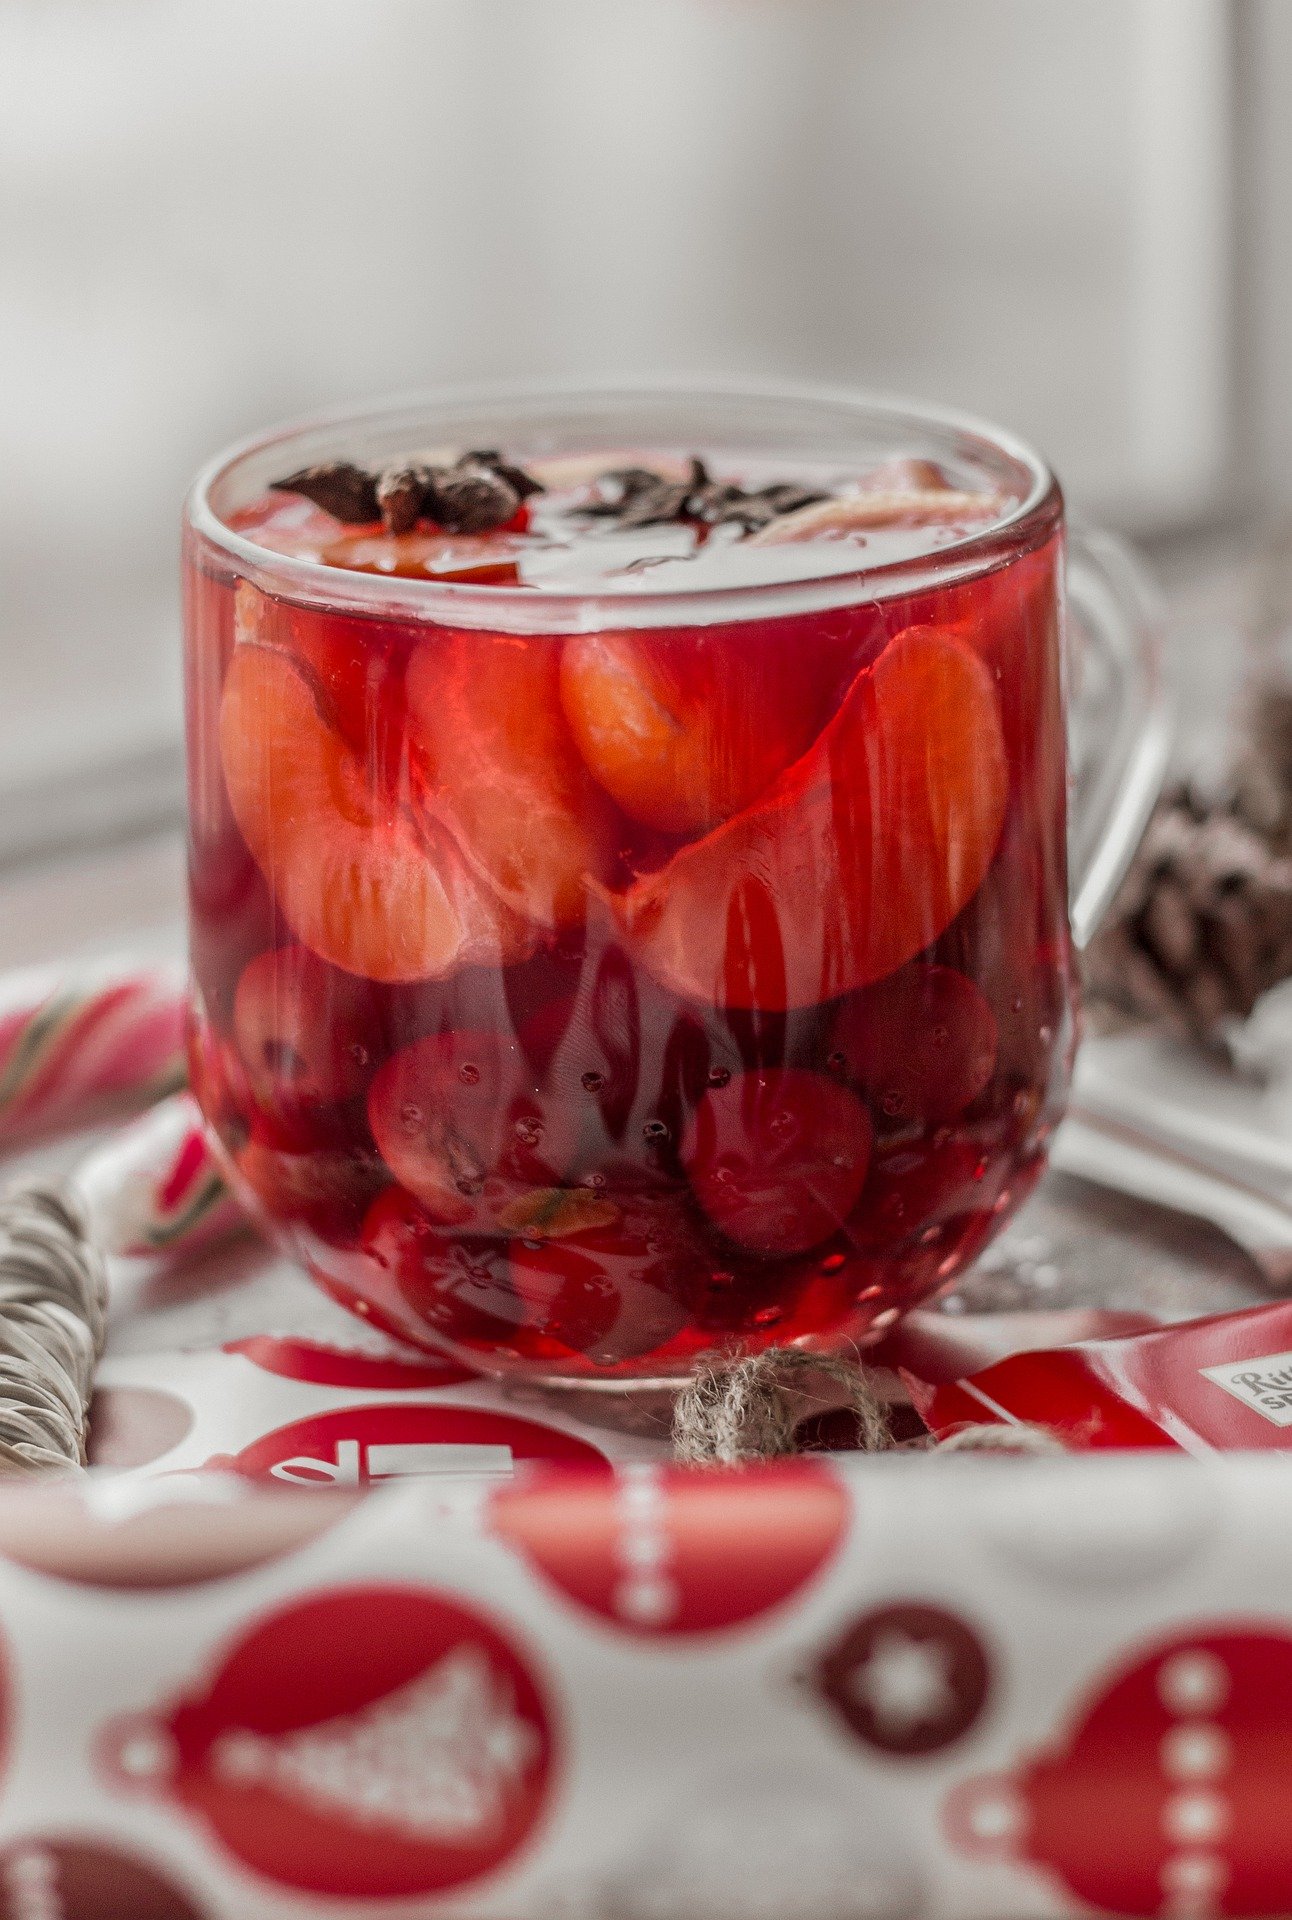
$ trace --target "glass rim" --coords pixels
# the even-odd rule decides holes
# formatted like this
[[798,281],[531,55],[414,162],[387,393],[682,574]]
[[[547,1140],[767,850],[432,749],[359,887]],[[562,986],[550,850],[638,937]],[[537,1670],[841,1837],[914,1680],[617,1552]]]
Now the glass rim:
[[[1045,461],[1014,433],[959,410],[897,396],[814,384],[665,378],[623,382],[522,381],[435,387],[360,405],[345,404],[272,426],[224,448],[201,467],[185,499],[184,522],[203,542],[237,562],[239,572],[266,591],[307,604],[457,627],[557,634],[619,627],[688,626],[809,612],[890,599],[976,576],[1042,543],[1062,520],[1063,502],[1058,482]],[[619,409],[688,401],[697,405],[797,405],[843,411],[855,418],[957,437],[1021,468],[1029,481],[1025,493],[1001,516],[928,553],[869,566],[805,575],[789,581],[693,586],[683,584],[614,591],[485,585],[364,573],[274,551],[229,527],[211,504],[215,489],[254,456],[348,428],[357,434],[420,420],[433,431],[434,414],[479,408]]]

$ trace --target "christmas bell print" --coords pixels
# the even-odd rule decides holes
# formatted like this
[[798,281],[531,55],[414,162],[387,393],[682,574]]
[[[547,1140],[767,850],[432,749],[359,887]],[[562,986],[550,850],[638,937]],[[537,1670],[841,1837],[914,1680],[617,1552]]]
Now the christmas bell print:
[[645,1465],[623,1465],[613,1479],[587,1476],[576,1487],[568,1478],[545,1481],[539,1474],[513,1489],[500,1489],[490,1505],[490,1525],[568,1597],[627,1632],[649,1636],[706,1632],[746,1623],[787,1600],[823,1568],[842,1541],[849,1514],[847,1494],[829,1470],[807,1461],[762,1467],[755,1481]]
[[396,1900],[462,1886],[494,1871],[526,1844],[549,1802],[554,1768],[553,1715],[532,1666],[498,1625],[444,1596],[390,1585],[319,1594],[269,1616],[221,1655],[211,1678],[176,1703],[109,1725],[99,1747],[105,1768],[115,1780],[175,1800],[250,1870],[285,1887],[338,1897]]
[[1292,1633],[1273,1623],[1203,1625],[1150,1647],[1109,1677],[1079,1707],[1070,1727],[1055,1745],[1004,1776],[972,1778],[956,1788],[947,1805],[946,1826],[953,1843],[976,1854],[1012,1858],[1046,1870],[1086,1903],[1112,1913],[1188,1920],[1287,1913],[1292,1906]]

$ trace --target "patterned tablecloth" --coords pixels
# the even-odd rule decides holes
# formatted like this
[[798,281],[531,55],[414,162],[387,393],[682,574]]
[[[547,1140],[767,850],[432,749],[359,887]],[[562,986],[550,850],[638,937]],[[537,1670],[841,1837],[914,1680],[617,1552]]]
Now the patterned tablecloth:
[[[114,1262],[112,1328],[94,1412],[96,1473],[61,1487],[0,1493],[0,1920],[211,1920],[335,1913],[629,1920],[1054,1915],[1099,1908],[1187,1920],[1292,1907],[1292,1844],[1282,1817],[1284,1724],[1292,1712],[1292,1615],[1281,1459],[1019,1461],[821,1456],[740,1473],[672,1468],[662,1427],[609,1419],[605,1396],[504,1388],[388,1342],[255,1240],[241,1239],[181,1264]],[[1053,1173],[942,1310],[961,1317],[1023,1306],[1135,1306],[1176,1318],[1268,1298],[1249,1259],[1213,1227]],[[75,1140],[27,1157],[48,1170],[84,1150]]]

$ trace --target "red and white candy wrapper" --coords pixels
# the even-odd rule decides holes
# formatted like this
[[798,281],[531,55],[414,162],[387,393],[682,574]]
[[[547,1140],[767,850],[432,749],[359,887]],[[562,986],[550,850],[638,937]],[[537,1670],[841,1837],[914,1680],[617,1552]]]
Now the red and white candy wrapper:
[[967,1425],[995,1424],[1039,1429],[1071,1449],[1174,1448],[1201,1455],[1216,1450],[1292,1449],[1292,1304],[1280,1302],[1238,1312],[1068,1345],[1017,1352],[980,1371],[920,1378],[918,1351],[902,1375],[917,1411],[933,1433],[944,1437]]
[[105,961],[13,971],[0,979],[0,1144],[6,1147],[33,1136],[81,1125],[115,1104],[146,1104],[184,1082],[185,969],[177,963],[141,968],[137,963]]
[[75,1170],[74,1183],[85,1203],[93,1238],[105,1253],[131,1258],[184,1258],[238,1231],[250,1231],[250,1223],[232,1199],[207,1144],[201,1114],[191,1095],[183,1092],[163,1101],[94,1150]]
[[654,1920],[1012,1915],[1031,1920],[1101,1911],[1189,1920],[1292,1909],[1287,1723],[1292,1710],[1292,1615],[1285,1544],[1270,1523],[1286,1497],[1283,1462],[1142,1456],[1120,1462],[1110,1499],[1107,1461],[803,1461],[734,1473],[654,1468],[547,1470],[496,1493],[411,1484],[365,1495],[270,1492],[215,1478],[83,1482],[0,1498],[0,1914],[274,1920],[312,1912]]
[[1161,1322],[1150,1313],[1096,1308],[1067,1308],[957,1314],[918,1309],[905,1316],[866,1358],[868,1364],[900,1376],[912,1376],[925,1386],[957,1381],[996,1362],[1025,1352],[1083,1341],[1105,1340],[1155,1329]]

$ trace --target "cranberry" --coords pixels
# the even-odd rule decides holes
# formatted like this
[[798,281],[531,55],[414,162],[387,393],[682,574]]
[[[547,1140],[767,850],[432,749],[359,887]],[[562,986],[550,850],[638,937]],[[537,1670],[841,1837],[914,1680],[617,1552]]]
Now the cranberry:
[[895,1143],[880,1149],[875,1156],[862,1200],[849,1222],[849,1236],[857,1246],[885,1251],[938,1228],[957,1216],[989,1205],[992,1195],[985,1184],[991,1158],[981,1142],[963,1130],[910,1143]]
[[269,1111],[307,1109],[345,1100],[361,1092],[371,1077],[378,1040],[374,1010],[362,982],[329,968],[302,947],[292,946],[261,953],[242,971],[234,1002],[234,1033],[256,1100]]
[[985,1089],[996,1067],[997,1027],[991,1008],[975,985],[963,974],[945,966],[909,965],[882,982],[843,1001],[834,1019],[829,1045],[843,1055],[846,1069],[864,1088],[880,1122],[940,1124],[957,1116]]
[[610,1366],[661,1348],[688,1324],[706,1263],[698,1243],[692,1240],[677,1196],[620,1194],[618,1220],[571,1238],[537,1242],[513,1242],[509,1251],[512,1282],[550,1335],[600,1365]]
[[799,1069],[744,1073],[708,1091],[700,1101],[683,1144],[682,1159],[693,1188],[707,1214],[732,1242],[760,1253],[783,1254],[805,1251],[831,1235],[849,1215],[866,1181],[873,1131],[866,1109],[851,1091],[831,1079]]
[[372,1083],[368,1103],[369,1122],[382,1155],[395,1178],[419,1200],[430,1217],[446,1225],[484,1229],[496,1224],[498,1212],[525,1192],[561,1184],[557,1167],[567,1156],[561,1141],[550,1141],[548,1122],[530,1093],[527,1066],[517,1041],[496,1030],[432,1033],[388,1059]]
[[[503,1352],[553,1355],[553,1346],[580,1353],[596,1345],[613,1327],[619,1308],[613,1284],[595,1262],[540,1258],[550,1247],[513,1248],[510,1262],[500,1240],[465,1239],[444,1230],[409,1193],[393,1187],[375,1201],[363,1226],[363,1246],[370,1258],[393,1274],[404,1301],[428,1329],[458,1344]],[[517,1252],[539,1254],[530,1266],[518,1266]]]
[[270,1118],[258,1113],[251,1121],[249,1137],[236,1155],[237,1171],[271,1221],[305,1227],[327,1241],[342,1244],[353,1243],[373,1196],[384,1184],[387,1177],[369,1148],[332,1144],[305,1144],[283,1133]]

